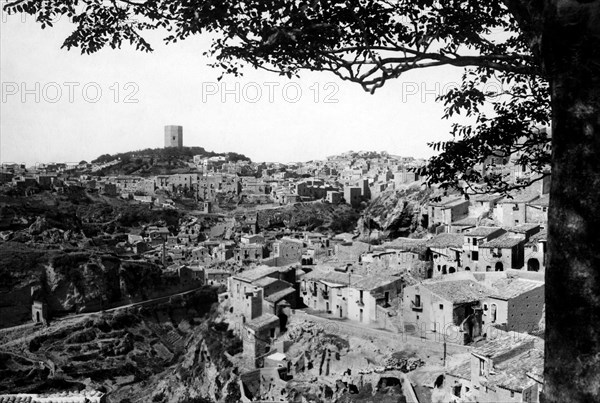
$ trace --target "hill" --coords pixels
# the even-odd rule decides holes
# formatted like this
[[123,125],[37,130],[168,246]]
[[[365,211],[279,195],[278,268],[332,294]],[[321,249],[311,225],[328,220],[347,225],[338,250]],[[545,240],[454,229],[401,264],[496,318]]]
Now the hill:
[[92,161],[92,163],[101,164],[117,162],[92,174],[101,176],[110,175],[151,175],[181,173],[188,171],[190,167],[188,163],[193,161],[194,156],[201,156],[201,158],[220,157],[225,157],[221,163],[227,162],[252,161],[247,156],[233,152],[219,153],[211,151],[207,151],[202,147],[182,147],[180,148],[173,147],[169,148],[164,148],[146,149],[114,154],[104,154]]

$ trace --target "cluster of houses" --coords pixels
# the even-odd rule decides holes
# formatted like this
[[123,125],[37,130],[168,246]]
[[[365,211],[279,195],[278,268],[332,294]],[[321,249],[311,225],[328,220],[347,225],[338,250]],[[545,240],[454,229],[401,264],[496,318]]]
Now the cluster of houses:
[[[517,269],[492,272],[479,269],[468,272],[459,272],[429,279],[422,277],[420,266],[432,264],[428,247],[409,239],[376,246],[346,240],[333,246],[331,255],[322,255],[316,264],[287,264],[280,266],[257,265],[240,271],[218,271],[218,283],[227,287],[219,297],[220,306],[229,319],[231,327],[242,338],[246,370],[276,368],[291,377],[301,366],[302,357],[287,356],[286,326],[294,315],[313,314],[332,321],[346,321],[370,329],[375,328],[397,333],[399,340],[406,336],[436,342],[472,346],[470,361],[447,369],[447,375],[455,384],[452,389],[457,397],[475,396],[484,401],[510,401],[537,402],[542,384],[543,350],[536,335],[544,328],[544,282],[541,273]],[[528,341],[521,343],[507,343],[507,335]],[[527,363],[523,366],[516,365],[520,360]]]
[[[288,377],[301,367],[302,357],[287,357],[286,325],[299,311],[331,320],[352,322],[355,326],[381,329],[423,340],[471,346],[469,360],[445,370],[455,397],[480,401],[537,402],[542,385],[543,349],[535,336],[544,326],[544,273],[546,269],[546,229],[549,177],[538,180],[535,186],[507,195],[481,195],[467,200],[458,196],[446,196],[421,206],[420,221],[426,225],[424,238],[399,238],[376,245],[359,241],[354,233],[333,235],[261,228],[258,212],[250,210],[219,216],[209,228],[199,218],[190,218],[173,231],[163,227],[148,227],[130,232],[125,248],[147,259],[160,258],[167,270],[188,288],[202,284],[222,287],[219,302],[232,327],[243,341],[245,368],[249,370],[284,366]],[[235,163],[198,158],[191,162],[199,172],[147,177],[78,178],[80,185],[114,196],[120,195],[165,207],[172,206],[175,196],[192,194],[208,214],[221,195],[261,195],[275,205],[315,200],[349,204],[355,207],[385,192],[400,188],[420,179],[413,169],[423,162],[381,153],[349,153],[303,164],[256,164],[246,161]],[[53,186],[60,174],[4,174],[0,179],[16,186]],[[520,170],[513,174],[519,178],[526,174]]]
[[[227,162],[224,157],[211,157],[195,156],[188,163],[187,173],[147,176],[124,175],[116,176],[99,176],[91,174],[119,162],[117,160],[106,163],[48,164],[27,168],[21,165],[5,165],[0,170],[0,184],[9,184],[18,188],[36,187],[47,190],[61,190],[65,187],[82,187],[91,192],[98,192],[109,196],[126,198],[166,208],[174,206],[173,198],[189,197],[201,202],[214,203],[222,196],[235,196],[252,203],[281,205],[307,201],[322,200],[334,204],[345,202],[355,207],[376,197],[385,190],[396,189],[420,179],[413,169],[424,165],[424,161],[406,157],[392,156],[386,153],[349,152],[320,161],[286,164],[272,163],[255,163],[248,161]],[[209,213],[211,205],[201,205]]]

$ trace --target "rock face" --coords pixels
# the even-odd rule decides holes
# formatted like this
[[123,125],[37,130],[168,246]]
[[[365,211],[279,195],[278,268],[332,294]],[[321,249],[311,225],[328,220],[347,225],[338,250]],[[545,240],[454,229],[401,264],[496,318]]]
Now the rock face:
[[359,214],[349,206],[344,204],[335,205],[318,202],[313,202],[309,203],[298,203],[294,205],[285,206],[281,208],[260,211],[258,217],[258,223],[260,228],[286,227],[293,230],[298,229],[322,232],[350,232],[354,230]]
[[158,296],[178,284],[178,278],[165,278],[158,266],[147,262],[135,261],[124,261],[109,255],[102,255],[98,256],[80,252],[78,253],[65,253],[54,256],[46,266],[40,277],[43,293],[39,298],[46,299],[52,311],[70,311],[83,312],[101,308],[106,308],[117,303],[138,301]]
[[212,308],[217,300],[216,290],[207,287],[183,298],[179,301],[83,316],[53,323],[42,331],[32,328],[28,334],[15,339],[0,341],[0,393],[44,393],[56,389],[65,390],[80,389],[85,385],[108,392],[109,401],[119,402],[134,401],[173,402],[198,401],[221,401],[238,402],[240,396],[235,372],[225,356],[239,354],[242,344],[226,327],[214,322],[215,316]]
[[53,313],[72,312],[83,312],[110,307],[119,303],[129,303],[170,294],[179,289],[179,278],[165,276],[157,265],[141,261],[125,261],[111,255],[86,252],[36,251],[20,244],[7,243],[0,245],[0,254],[3,254],[2,263],[7,263],[0,272],[3,280],[0,290],[0,327],[29,322],[31,305],[34,299],[46,302]]
[[427,190],[421,190],[419,187],[400,191],[390,191],[382,193],[379,197],[372,201],[365,211],[357,226],[360,235],[360,239],[365,241],[404,236],[415,233],[422,229],[422,225],[421,208],[428,199],[431,192]]

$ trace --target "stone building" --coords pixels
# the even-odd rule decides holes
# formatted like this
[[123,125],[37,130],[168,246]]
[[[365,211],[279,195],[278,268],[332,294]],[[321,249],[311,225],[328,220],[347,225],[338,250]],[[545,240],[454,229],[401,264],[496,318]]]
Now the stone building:
[[403,317],[406,324],[417,332],[419,336],[439,340],[443,339],[456,344],[466,344],[483,335],[481,301],[488,296],[493,294],[493,290],[473,280],[453,280],[437,281],[430,280],[403,288]]
[[165,148],[173,147],[177,147],[179,148],[183,147],[183,127],[174,125],[167,125],[164,129]]
[[489,328],[489,326],[498,326],[508,331],[515,331],[523,333],[531,332],[537,330],[543,315],[545,286],[543,282],[518,278],[513,278],[507,277],[498,279],[491,284],[495,292],[483,300],[483,320],[484,328]]
[[450,386],[453,395],[465,401],[475,401],[485,403],[508,402],[515,402],[538,403],[543,384],[544,351],[542,346],[537,346],[534,338],[524,335],[506,334],[488,342],[472,351],[469,359],[446,371],[447,382]]

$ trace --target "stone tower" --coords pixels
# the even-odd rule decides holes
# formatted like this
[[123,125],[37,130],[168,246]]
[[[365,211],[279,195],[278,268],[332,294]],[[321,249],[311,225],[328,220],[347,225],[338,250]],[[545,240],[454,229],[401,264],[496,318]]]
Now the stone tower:
[[165,127],[165,148],[172,147],[177,147],[179,148],[183,147],[183,126],[169,125]]

